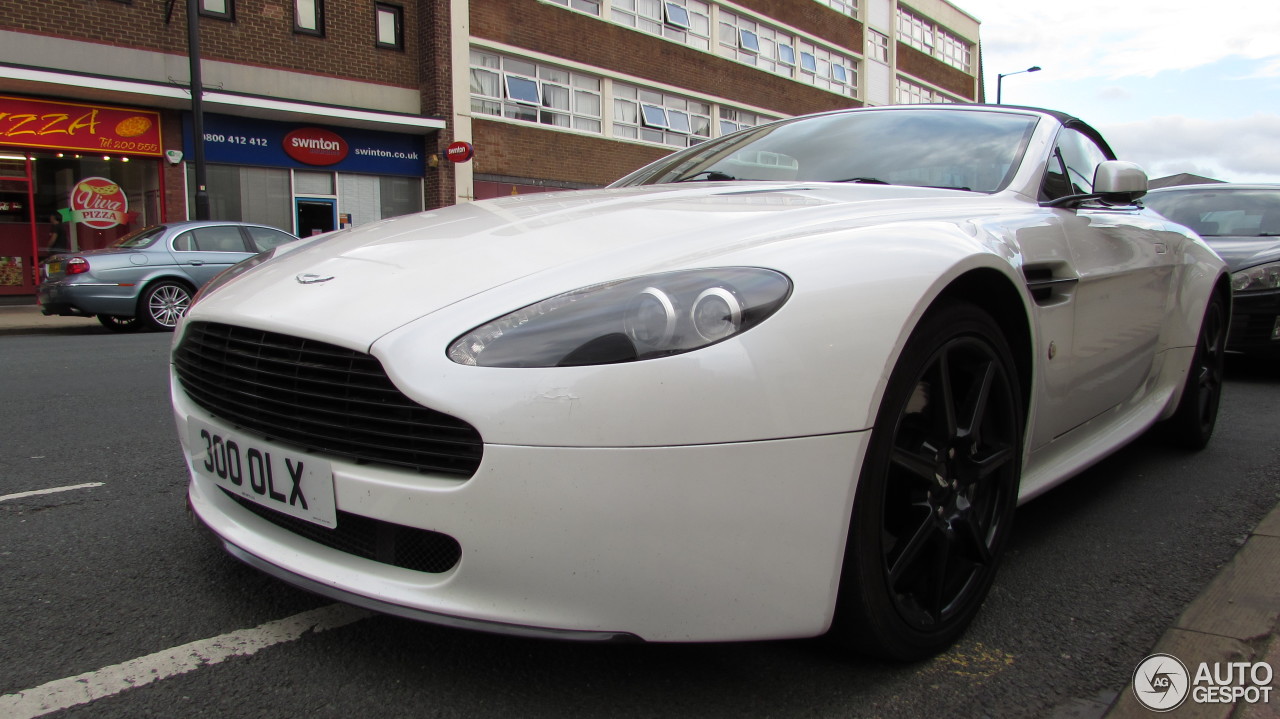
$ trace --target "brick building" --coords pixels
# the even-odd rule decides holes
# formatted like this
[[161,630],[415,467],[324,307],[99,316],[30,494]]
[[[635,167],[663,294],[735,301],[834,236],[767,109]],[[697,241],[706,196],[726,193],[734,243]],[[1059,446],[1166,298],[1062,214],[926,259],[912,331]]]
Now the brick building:
[[[305,235],[461,201],[515,193],[600,186],[676,148],[781,117],[850,106],[980,100],[978,21],[943,0],[579,0],[198,0],[207,174],[212,217],[263,222]],[[0,0],[0,267],[14,266],[0,295],[32,294],[38,257],[52,249],[93,249],[147,224],[188,217],[194,190],[187,0]],[[88,178],[105,178],[119,187],[118,224],[86,223],[76,190]],[[470,143],[475,157],[457,164],[444,151],[453,142]]]

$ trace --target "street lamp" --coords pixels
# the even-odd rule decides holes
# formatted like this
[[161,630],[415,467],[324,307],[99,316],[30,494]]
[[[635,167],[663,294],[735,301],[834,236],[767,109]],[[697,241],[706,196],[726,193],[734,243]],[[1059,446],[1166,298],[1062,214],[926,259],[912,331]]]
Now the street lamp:
[[1035,66],[1017,72],[998,74],[997,79],[997,104],[1001,104],[1002,96],[1002,82],[1003,78],[1008,76],[1026,73],[1031,73],[1040,71],[1042,67]]

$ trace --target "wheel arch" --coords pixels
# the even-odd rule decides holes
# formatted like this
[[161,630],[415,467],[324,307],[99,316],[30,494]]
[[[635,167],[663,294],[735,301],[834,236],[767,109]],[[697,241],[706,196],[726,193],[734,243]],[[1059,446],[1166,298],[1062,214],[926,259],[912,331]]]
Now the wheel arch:
[[1031,398],[1034,363],[1034,340],[1025,301],[1017,286],[1007,275],[993,268],[975,268],[952,280],[935,298],[926,313],[944,303],[964,301],[975,305],[990,315],[1001,329],[1013,355],[1024,417],[1028,416]]

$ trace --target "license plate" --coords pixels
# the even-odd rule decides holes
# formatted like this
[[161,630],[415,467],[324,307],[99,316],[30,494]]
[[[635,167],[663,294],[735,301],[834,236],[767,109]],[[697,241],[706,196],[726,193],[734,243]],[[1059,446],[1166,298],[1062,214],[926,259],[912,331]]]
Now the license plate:
[[191,417],[188,421],[189,445],[189,463],[193,470],[230,492],[262,506],[326,527],[336,527],[336,510],[331,464],[326,460],[301,452],[272,447],[239,433],[207,424]]
[[47,264],[47,275],[51,276],[58,273],[62,272],[62,262],[52,262]]

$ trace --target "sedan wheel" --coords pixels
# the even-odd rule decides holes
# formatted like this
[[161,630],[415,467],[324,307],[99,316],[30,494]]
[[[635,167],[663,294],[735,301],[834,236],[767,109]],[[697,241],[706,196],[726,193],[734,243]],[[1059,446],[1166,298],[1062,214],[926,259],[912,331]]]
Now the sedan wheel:
[[104,315],[98,314],[97,318],[100,324],[104,327],[113,332],[127,333],[136,331],[142,328],[142,321],[137,317],[128,317],[112,315]]
[[142,318],[150,328],[162,331],[172,331],[188,310],[192,299],[192,292],[186,285],[171,281],[163,281],[149,287],[142,296],[140,301]]
[[973,305],[959,304],[930,314],[913,333],[891,377],[874,428],[858,486],[833,630],[835,637],[861,652],[903,660],[920,659],[944,650],[961,634],[979,609],[989,589],[1010,530],[1020,479],[1023,412],[1011,353],[993,319]]

